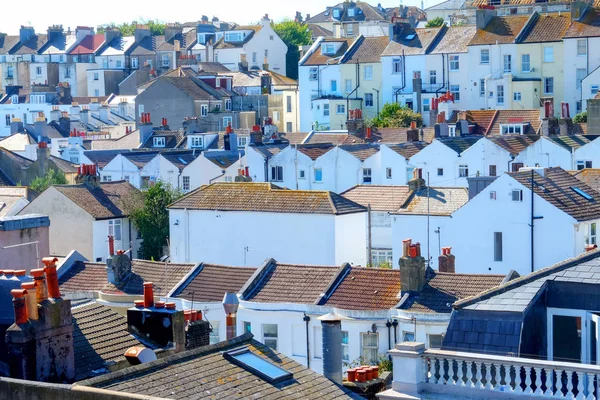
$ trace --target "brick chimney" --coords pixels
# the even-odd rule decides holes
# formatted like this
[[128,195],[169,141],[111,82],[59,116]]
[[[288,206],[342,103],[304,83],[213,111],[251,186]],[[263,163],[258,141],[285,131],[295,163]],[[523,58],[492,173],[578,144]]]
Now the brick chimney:
[[425,259],[421,256],[419,243],[413,244],[411,239],[407,239],[402,242],[403,248],[403,252],[402,256],[399,260],[401,287],[401,291],[402,295],[409,293],[415,293],[421,291],[425,283],[426,266]]
[[407,142],[412,142],[419,141],[419,130],[418,130],[416,125],[416,121],[411,121],[411,124],[410,129],[407,130]]
[[139,128],[140,144],[144,143],[152,136],[153,132],[153,127],[151,119],[151,113],[141,113],[140,118],[138,126]]
[[422,169],[420,168],[415,168],[413,171],[413,178],[408,182],[408,186],[410,191],[417,191],[425,187],[426,187],[426,183],[422,176]]
[[438,257],[439,265],[439,272],[450,273],[455,273],[455,256],[451,252],[451,247],[442,247],[442,254]]
[[[45,269],[32,269],[30,274],[34,277],[35,289],[31,289],[31,285],[24,285],[29,289],[17,290],[13,291],[13,302],[15,310],[15,323],[7,330],[5,338],[7,348],[10,373],[12,378],[55,383],[72,383],[75,379],[75,368],[73,342],[73,330],[70,300],[63,300],[60,295],[56,270],[57,258],[47,257],[43,259]],[[31,294],[27,290],[31,291],[35,290],[38,314],[32,313],[27,313],[26,297]]]
[[118,254],[112,256],[107,259],[107,268],[106,266],[108,281],[117,286],[123,282],[131,273],[131,260],[127,254],[121,250],[116,253]]

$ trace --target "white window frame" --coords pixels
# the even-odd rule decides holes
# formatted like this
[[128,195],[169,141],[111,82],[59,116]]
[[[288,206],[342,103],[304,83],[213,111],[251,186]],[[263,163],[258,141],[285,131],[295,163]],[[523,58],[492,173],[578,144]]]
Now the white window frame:
[[[261,327],[262,327],[262,343],[267,346],[275,350],[279,349],[278,348],[278,324],[267,324],[263,323]],[[268,326],[274,326],[276,331],[275,336],[266,336],[265,331],[265,327]],[[275,343],[275,347],[270,346],[266,343],[268,342],[272,342],[274,341]],[[273,334],[268,334],[271,335]]]
[[522,54],[521,57],[521,72],[524,73],[530,73],[531,71],[531,59],[530,54]]
[[120,219],[116,219],[112,220],[108,220],[108,235],[113,237],[115,241],[121,241],[122,239],[122,224]]
[[503,57],[503,71],[504,73],[508,73],[512,72],[512,55],[510,54],[504,54]]
[[592,161],[593,160],[577,160],[576,163],[576,168],[577,170],[581,170],[589,168],[591,169],[593,164]]
[[587,39],[583,38],[585,39],[577,39],[577,56],[586,56],[587,54]]
[[522,93],[520,92],[514,92],[513,95],[513,101],[522,101]]
[[430,70],[429,73],[429,84],[432,85],[436,85],[437,83],[437,71],[435,70]]
[[393,249],[371,249],[371,262],[373,266],[377,267],[385,263],[391,266],[393,261]]
[[501,135],[514,134],[518,134],[520,135],[524,133],[524,125],[522,124],[500,124],[500,131]]
[[211,344],[215,344],[220,342],[220,331],[219,329],[220,325],[220,321],[210,321],[210,325],[212,326],[212,329],[209,335],[209,343]]
[[347,93],[351,93],[353,91],[352,86],[352,80],[350,79],[346,79],[345,82],[345,92]]
[[336,107],[336,114],[340,115],[342,114],[346,114],[346,106],[343,104],[337,104]]
[[460,101],[460,85],[450,85],[450,91],[455,97],[455,103],[461,102]]
[[166,143],[165,137],[161,136],[159,137],[154,137],[153,140],[153,147],[165,147]]
[[241,148],[245,148],[248,142],[248,137],[246,136],[238,136],[237,141],[238,147]]
[[523,191],[519,189],[513,189],[511,192],[511,200],[514,202],[522,202],[523,200]]
[[459,71],[460,66],[459,57],[458,55],[449,55],[449,70],[452,71]]
[[309,71],[309,80],[312,81],[316,81],[318,78],[318,68],[310,68]]
[[273,182],[283,182],[284,179],[283,166],[272,165],[271,168],[271,177],[270,181]]
[[501,104],[503,105],[505,100],[504,91],[504,86],[502,85],[497,85],[496,96],[497,94],[497,104]]
[[365,106],[366,108],[370,108],[374,107],[374,98],[373,93],[365,93]]
[[200,136],[191,136],[190,139],[190,147],[193,148],[203,148],[203,138]]
[[489,65],[489,53],[490,55],[489,49],[481,49],[480,52],[480,64],[485,65]]
[[204,104],[203,103],[200,107],[200,111],[201,117],[207,117],[208,115],[209,108],[208,105]]
[[480,87],[479,90],[479,96],[481,97],[485,97],[485,79],[481,78],[479,82]]
[[[378,362],[379,354],[379,332],[361,332],[361,356],[370,362],[374,362],[374,363]],[[373,337],[374,335],[376,343],[375,345],[365,344],[367,342],[366,338],[369,339]],[[370,354],[374,357],[369,357],[368,354]]]
[[186,192],[190,190],[190,176],[182,176],[182,187],[183,191],[187,191]]
[[468,165],[462,164],[458,166],[458,176],[462,178],[465,177],[465,178],[469,176],[468,173]]
[[543,62],[546,63],[550,63],[554,62],[554,47],[552,46],[544,46],[543,51]]
[[224,128],[228,126],[231,123],[233,127],[232,121],[232,117],[230,116],[226,116],[224,117],[223,118],[223,126]]
[[139,58],[137,57],[132,57],[131,60],[131,66],[134,70],[135,69],[139,68]]
[[371,65],[366,65],[364,68],[364,80],[372,80],[373,78],[373,66]]
[[329,116],[330,114],[330,107],[329,103],[324,103],[323,106],[323,116]]
[[[554,94],[554,78],[552,77],[544,77],[543,79],[543,83],[544,87],[543,88],[544,92],[542,93],[547,94]],[[551,86],[551,91],[546,90]],[[548,82],[552,84],[550,86],[548,83]]]
[[593,96],[595,96],[599,89],[599,85],[595,84],[590,86],[590,94]]
[[402,60],[399,58],[395,59],[392,59],[392,74],[394,75],[401,74],[402,72]]
[[371,168],[363,168],[362,171],[362,183],[365,184],[370,184],[372,181],[372,172]]
[[[441,349],[441,348],[443,341],[443,334],[427,334],[427,347],[430,349]],[[435,347],[432,347],[431,341],[431,337],[435,337],[434,336],[437,338],[438,336],[440,339],[440,345]]]
[[226,99],[225,100],[225,110],[230,111],[232,110],[232,100],[228,98]]
[[596,245],[597,243],[597,226],[596,222],[593,222],[588,225],[589,228],[588,233],[588,244],[592,245]]
[[346,330],[342,330],[342,361],[346,362],[350,361],[349,342],[349,332]]

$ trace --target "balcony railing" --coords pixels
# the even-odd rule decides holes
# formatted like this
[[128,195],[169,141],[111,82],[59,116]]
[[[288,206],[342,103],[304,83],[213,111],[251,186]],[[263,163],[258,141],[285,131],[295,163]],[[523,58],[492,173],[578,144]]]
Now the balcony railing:
[[480,354],[438,350],[425,350],[423,343],[400,343],[389,353],[393,356],[394,370],[394,379],[392,390],[380,394],[380,400],[394,399],[397,394],[415,395],[421,393],[428,393],[427,399],[438,397],[451,398],[511,398],[528,397],[561,398],[595,400],[600,398],[599,388],[600,366],[592,365]]
[[421,85],[422,91],[422,92],[427,93],[434,93],[439,89],[441,89],[444,85],[440,83],[438,84],[428,84],[424,83]]

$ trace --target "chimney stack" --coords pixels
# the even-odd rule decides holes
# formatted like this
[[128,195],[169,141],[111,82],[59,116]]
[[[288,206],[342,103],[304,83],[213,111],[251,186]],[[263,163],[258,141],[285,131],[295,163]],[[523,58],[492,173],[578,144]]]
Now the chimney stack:
[[128,110],[128,102],[126,98],[121,98],[121,99],[118,106],[118,111],[120,116],[124,118],[126,118],[128,115],[127,108]]
[[10,133],[12,134],[20,132],[23,132],[23,123],[21,119],[19,118],[12,118],[10,128]]
[[229,124],[226,128],[226,132],[224,136],[224,149],[227,151],[236,152],[238,151],[237,136],[234,132],[230,125]]
[[402,295],[409,293],[416,293],[421,291],[425,283],[426,265],[425,260],[421,255],[419,243],[412,244],[412,239],[403,240],[403,254],[399,261],[400,272],[401,290]]
[[226,292],[223,299],[222,303],[226,314],[226,336],[227,340],[230,340],[237,336],[236,327],[237,313],[239,306],[239,301],[236,294],[230,292]]
[[123,282],[125,278],[131,274],[131,260],[127,254],[121,250],[116,252],[118,253],[107,259],[107,266],[106,266],[108,282],[109,282],[117,286]]
[[51,110],[50,113],[50,121],[58,122],[60,118],[60,113],[59,106],[57,105],[53,105]]
[[[420,168],[416,168],[414,169],[413,170],[413,178],[408,182],[408,186],[410,191],[417,191],[425,187],[426,187],[426,183],[422,176],[422,169]],[[418,132],[417,130],[417,134],[418,136]]]
[[455,273],[455,256],[451,252],[451,247],[442,247],[442,254],[438,257],[439,265],[439,272],[448,273]]
[[102,104],[99,109],[99,119],[104,122],[107,123],[109,122],[110,108],[110,106],[106,103],[102,103]]
[[322,328],[322,338],[323,370],[323,375],[330,380],[339,385],[342,385],[342,338],[341,319],[339,316],[332,314],[328,314],[318,318],[321,322]]
[[153,131],[153,126],[151,120],[151,113],[141,113],[140,118],[139,126],[140,144],[144,144],[152,135]]
[[70,120],[69,113],[67,112],[61,112],[59,120],[59,128],[61,132],[63,135],[67,134],[71,132],[70,125]]

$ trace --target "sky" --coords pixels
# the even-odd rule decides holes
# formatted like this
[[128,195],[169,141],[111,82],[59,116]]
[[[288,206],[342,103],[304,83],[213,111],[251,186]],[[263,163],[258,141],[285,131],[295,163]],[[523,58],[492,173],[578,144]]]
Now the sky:
[[[286,18],[293,19],[296,11],[301,11],[304,16],[308,14],[315,15],[323,11],[325,7],[337,4],[340,0],[302,0],[298,2],[287,0],[145,0],[88,0],[84,1],[60,0],[52,3],[45,0],[24,0],[21,8],[18,2],[14,3],[10,13],[0,13],[0,33],[17,34],[21,25],[32,25],[40,33],[45,32],[49,25],[62,24],[64,28],[80,26],[96,26],[107,23],[118,23],[144,19],[156,19],[166,22],[189,22],[199,20],[203,14],[211,18],[216,15],[220,20],[245,24],[257,22],[266,13],[276,22]],[[375,5],[380,2],[385,8],[400,5],[401,0],[374,0],[369,3]],[[405,0],[402,4],[420,6],[421,0]],[[427,8],[442,0],[425,0],[424,3]]]

